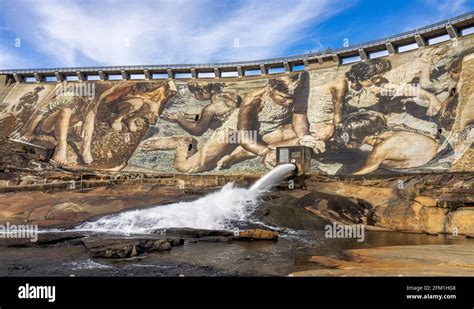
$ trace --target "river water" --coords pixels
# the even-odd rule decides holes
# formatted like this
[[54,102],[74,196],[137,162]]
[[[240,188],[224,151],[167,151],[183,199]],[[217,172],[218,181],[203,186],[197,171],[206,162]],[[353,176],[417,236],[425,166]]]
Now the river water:
[[[434,236],[393,232],[376,232],[366,231],[364,242],[359,242],[353,238],[346,239],[326,238],[324,226],[329,224],[301,208],[275,201],[266,201],[262,198],[272,187],[294,170],[294,165],[288,164],[279,166],[264,176],[249,188],[237,188],[230,182],[221,189],[191,202],[183,202],[124,212],[114,215],[108,215],[97,220],[84,223],[69,231],[91,234],[97,237],[122,237],[128,235],[148,234],[157,229],[186,227],[219,230],[234,230],[249,227],[257,227],[275,229],[280,231],[279,241],[227,242],[212,242],[190,241],[167,252],[160,252],[123,260],[90,259],[82,246],[68,243],[44,247],[18,248],[0,247],[0,276],[33,276],[37,275],[44,276],[191,276],[285,276],[293,272],[318,268],[308,260],[311,256],[320,255],[341,259],[344,250],[348,249],[403,245],[428,245],[451,244],[469,242],[464,237],[442,236]],[[304,226],[277,226],[262,222],[256,217],[255,211],[270,205],[274,209],[285,209],[289,212],[282,217],[289,217],[304,214],[308,219]]]

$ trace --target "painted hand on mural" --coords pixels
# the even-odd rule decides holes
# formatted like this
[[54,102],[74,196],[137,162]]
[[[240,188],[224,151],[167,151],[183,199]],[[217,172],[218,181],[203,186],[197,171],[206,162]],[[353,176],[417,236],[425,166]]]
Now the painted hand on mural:
[[180,111],[173,113],[164,112],[162,115],[162,118],[168,121],[175,122],[176,122],[180,119],[184,119],[185,117],[185,116],[184,112]]
[[264,165],[267,169],[271,169],[275,167],[277,162],[276,157],[276,149],[270,147],[268,151],[263,157],[263,161],[262,161]]

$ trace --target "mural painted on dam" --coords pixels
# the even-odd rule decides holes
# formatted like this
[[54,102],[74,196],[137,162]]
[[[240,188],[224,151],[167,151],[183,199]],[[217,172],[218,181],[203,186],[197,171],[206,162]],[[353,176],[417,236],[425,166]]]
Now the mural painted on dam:
[[94,88],[77,95],[62,95],[57,86],[45,83],[16,85],[3,101],[0,110],[0,124],[2,134],[18,140],[27,141],[55,149],[53,159],[60,164],[98,168],[146,169],[168,173],[243,173],[262,172],[276,165],[276,146],[303,145],[313,149],[311,171],[332,174],[352,174],[447,171],[462,158],[474,141],[474,43],[465,39],[454,43],[447,43],[385,58],[380,58],[354,64],[290,74],[273,78],[157,81],[125,81],[93,82]]
[[53,85],[47,83],[37,84],[18,84],[3,101],[0,113],[0,125],[3,134],[19,142],[31,143],[44,147],[54,149],[53,161],[61,165],[74,166],[87,166],[93,168],[123,168],[148,129],[148,124],[154,124],[166,102],[174,93],[167,82],[97,82],[93,83],[61,83]]

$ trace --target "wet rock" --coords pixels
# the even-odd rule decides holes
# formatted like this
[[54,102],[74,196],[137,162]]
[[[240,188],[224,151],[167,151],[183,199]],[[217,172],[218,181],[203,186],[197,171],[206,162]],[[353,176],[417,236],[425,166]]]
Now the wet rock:
[[237,235],[233,237],[233,239],[238,240],[277,240],[280,233],[273,231],[258,229],[249,229],[247,230],[239,231]]
[[154,231],[153,234],[160,234],[169,236],[173,236],[189,238],[217,237],[229,237],[234,235],[233,231],[217,230],[200,229],[186,228],[169,228],[167,229],[159,229]]
[[199,243],[200,242],[209,242],[213,243],[218,242],[223,242],[227,243],[232,241],[233,238],[231,237],[212,236],[211,236],[206,236],[198,238]]
[[171,228],[167,229],[154,230],[153,234],[163,235],[167,237],[171,236],[189,238],[191,243],[193,239],[202,242],[229,242],[232,240],[274,240],[278,239],[278,232],[259,229],[248,229],[239,231],[237,235],[234,231],[219,230],[197,229],[189,228]]
[[333,222],[339,224],[365,224],[370,223],[374,220],[371,217],[373,210],[371,205],[365,201],[354,198],[340,197],[318,192],[313,192],[299,200],[299,205],[304,206],[306,210],[330,222]]
[[81,233],[77,232],[57,232],[55,233],[41,233],[37,234],[37,240],[33,241],[29,238],[14,238],[0,239],[0,247],[22,247],[45,246],[49,246],[59,244],[66,243],[70,245],[76,245],[80,243],[80,239],[87,237]]
[[89,238],[81,241],[89,255],[93,258],[114,258],[118,259],[125,258],[130,258],[141,254],[164,251],[170,250],[174,246],[181,245],[184,243],[184,239],[174,238],[147,237],[141,238],[110,239],[96,238]]
[[253,213],[255,219],[268,225],[284,227],[292,229],[302,229],[306,230],[319,229],[323,229],[326,221],[318,217],[304,209],[304,205],[299,203],[299,201],[293,197],[289,196],[284,192],[279,194],[278,192],[279,198],[277,198],[277,194],[274,194],[275,198],[270,202],[262,202],[259,206]]

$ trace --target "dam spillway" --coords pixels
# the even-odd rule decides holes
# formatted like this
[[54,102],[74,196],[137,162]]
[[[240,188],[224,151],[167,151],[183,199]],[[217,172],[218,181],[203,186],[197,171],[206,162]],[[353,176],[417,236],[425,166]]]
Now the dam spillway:
[[75,229],[97,232],[132,234],[149,233],[158,229],[169,228],[190,228],[216,230],[232,230],[236,228],[235,222],[246,222],[258,203],[258,199],[261,194],[270,189],[296,168],[292,163],[278,166],[260,179],[249,188],[235,188],[233,183],[228,183],[218,191],[210,193],[203,197],[191,202],[183,202],[167,205],[161,205],[146,209],[129,211],[104,217],[98,220],[84,223]]

